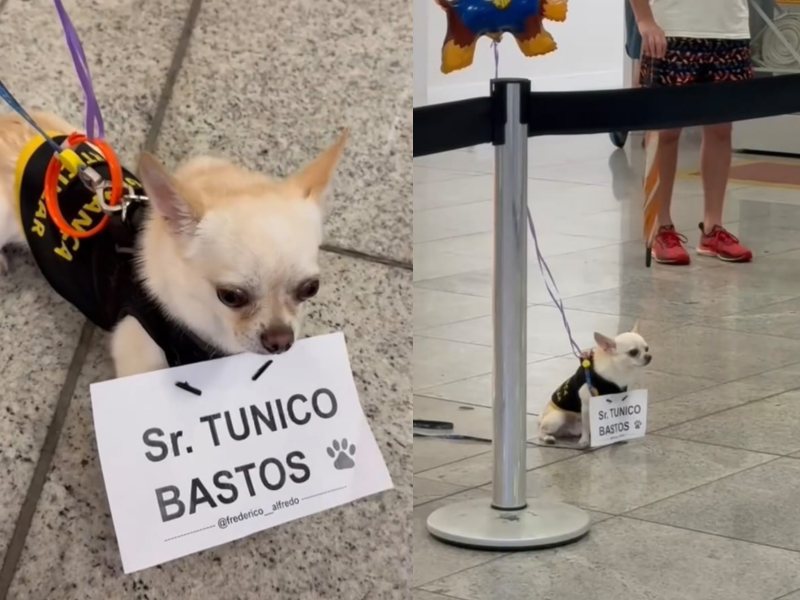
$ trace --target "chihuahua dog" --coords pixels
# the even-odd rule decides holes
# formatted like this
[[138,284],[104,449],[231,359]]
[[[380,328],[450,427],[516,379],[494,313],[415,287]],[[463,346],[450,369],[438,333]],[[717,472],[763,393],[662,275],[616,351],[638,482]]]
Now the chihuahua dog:
[[623,333],[612,339],[599,333],[593,334],[597,345],[586,357],[590,363],[589,372],[592,390],[587,386],[586,370],[582,364],[575,373],[556,390],[542,413],[539,422],[539,438],[543,443],[554,444],[557,437],[579,437],[578,448],[585,449],[590,447],[591,441],[589,418],[589,401],[591,396],[615,394],[626,391],[637,384],[641,368],[651,363],[652,357],[649,347],[643,337],[638,334],[638,322],[631,332]]
[[[0,116],[0,245],[27,244],[47,281],[99,327],[111,331],[111,353],[118,377],[244,352],[271,354],[286,352],[300,333],[304,302],[315,295],[319,287],[318,249],[322,241],[325,199],[347,135],[290,178],[278,181],[218,158],[198,157],[171,174],[151,155],[142,155],[137,177],[124,170],[126,186],[146,199],[137,205],[139,219],[129,219],[128,249],[121,246],[112,226],[88,239],[74,239],[54,226],[42,194],[44,169],[54,152],[26,122],[14,115]],[[75,226],[98,223],[105,215],[90,190],[62,169],[58,198],[63,216]],[[56,116],[36,112],[32,118],[59,144],[76,129]],[[87,142],[75,152],[101,174],[109,172],[95,146]],[[7,256],[1,255],[0,270],[8,271]],[[70,207],[71,196],[79,197],[78,206]]]

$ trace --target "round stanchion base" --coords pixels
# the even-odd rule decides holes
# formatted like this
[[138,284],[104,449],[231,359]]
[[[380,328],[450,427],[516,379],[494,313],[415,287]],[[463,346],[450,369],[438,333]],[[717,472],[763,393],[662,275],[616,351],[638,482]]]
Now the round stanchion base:
[[563,545],[576,541],[588,533],[590,521],[589,515],[579,508],[553,501],[528,499],[528,507],[517,511],[508,511],[493,509],[488,499],[476,499],[452,504],[436,510],[428,517],[427,528],[433,537],[443,542],[462,547],[490,550],[504,549],[509,550],[539,549]]

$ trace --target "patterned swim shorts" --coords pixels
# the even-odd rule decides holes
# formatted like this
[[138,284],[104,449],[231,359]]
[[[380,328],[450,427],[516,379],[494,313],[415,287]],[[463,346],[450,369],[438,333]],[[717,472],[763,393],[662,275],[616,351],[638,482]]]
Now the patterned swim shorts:
[[667,38],[667,51],[665,57],[661,59],[642,57],[641,64],[640,79],[642,87],[672,87],[702,83],[739,81],[753,78],[749,40],[729,39]]

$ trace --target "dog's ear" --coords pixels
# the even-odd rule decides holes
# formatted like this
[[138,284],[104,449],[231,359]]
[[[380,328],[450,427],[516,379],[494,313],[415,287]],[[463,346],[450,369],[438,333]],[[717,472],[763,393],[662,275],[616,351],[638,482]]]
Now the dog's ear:
[[594,338],[599,347],[604,351],[608,353],[614,353],[617,347],[615,340],[604,335],[598,332],[594,332]]
[[345,130],[337,141],[312,162],[291,177],[289,181],[301,190],[302,197],[310,199],[322,206],[325,201],[334,173],[342,154],[348,135],[348,130]]
[[639,334],[639,323],[640,323],[639,319],[637,319],[634,324],[631,330],[632,333]]
[[177,183],[154,156],[146,152],[140,157],[138,172],[139,176],[149,200],[176,235],[192,235],[199,220],[179,188]]

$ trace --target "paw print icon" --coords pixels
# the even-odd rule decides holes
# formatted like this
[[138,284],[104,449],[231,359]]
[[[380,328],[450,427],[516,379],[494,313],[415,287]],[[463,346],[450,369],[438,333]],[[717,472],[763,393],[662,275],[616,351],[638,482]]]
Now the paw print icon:
[[636,429],[640,429],[642,425],[642,423],[640,420],[636,420],[634,423],[635,430]]
[[349,444],[347,439],[343,438],[340,445],[339,440],[334,440],[329,448],[327,448],[327,453],[330,457],[335,459],[333,464],[337,470],[352,469],[355,465],[353,457],[356,451],[356,448],[354,444]]

